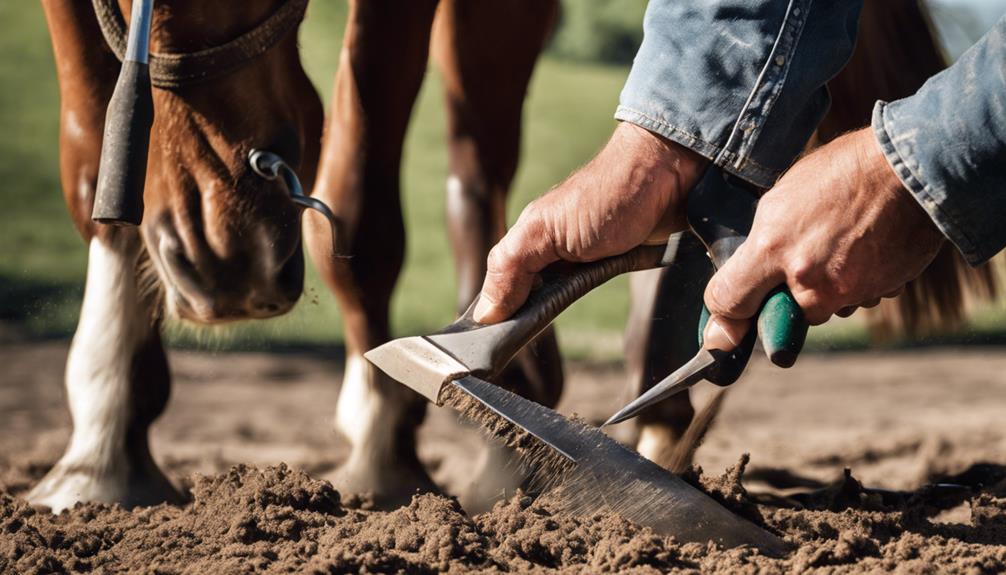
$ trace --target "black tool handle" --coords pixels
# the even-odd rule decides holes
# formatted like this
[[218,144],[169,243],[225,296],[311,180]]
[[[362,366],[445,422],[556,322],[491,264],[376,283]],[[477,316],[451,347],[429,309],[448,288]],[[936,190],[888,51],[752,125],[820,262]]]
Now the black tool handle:
[[[755,330],[748,330],[743,340],[734,350],[720,359],[711,367],[706,370],[704,377],[707,381],[720,386],[727,386],[736,382],[743,373],[752,354],[757,337]],[[699,323],[698,338],[699,348],[703,347],[705,329],[711,316],[709,311],[704,304],[701,311]]]
[[148,64],[125,59],[106,113],[104,132],[94,206],[92,210],[92,220],[104,224],[137,226],[141,223],[143,212],[143,196],[151,128],[154,112]]
[[541,273],[542,283],[533,289],[524,305],[510,318],[497,324],[483,325],[472,319],[477,299],[458,320],[440,332],[427,338],[452,355],[479,377],[492,378],[502,370],[518,351],[540,333],[566,308],[588,292],[612,278],[623,273],[669,265],[673,260],[677,245],[676,238],[668,244],[656,246],[641,246],[620,255],[589,263],[578,264],[562,263],[551,265]]

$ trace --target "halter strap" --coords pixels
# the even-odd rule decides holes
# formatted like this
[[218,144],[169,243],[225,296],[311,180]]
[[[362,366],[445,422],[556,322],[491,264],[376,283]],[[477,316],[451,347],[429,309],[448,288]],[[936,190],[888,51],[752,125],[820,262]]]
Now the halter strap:
[[[159,88],[176,89],[209,81],[233,72],[275,46],[299,25],[304,18],[308,0],[289,0],[266,20],[252,30],[224,44],[203,50],[184,53],[150,53],[149,67],[152,85]],[[127,40],[127,27],[116,0],[92,0],[97,19],[106,42],[120,61],[124,58]]]

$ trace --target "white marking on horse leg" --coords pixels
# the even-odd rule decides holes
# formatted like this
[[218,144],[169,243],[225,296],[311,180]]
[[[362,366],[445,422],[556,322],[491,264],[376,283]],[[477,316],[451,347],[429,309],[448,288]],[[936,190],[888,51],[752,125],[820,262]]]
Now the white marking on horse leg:
[[119,501],[125,496],[129,470],[125,450],[126,432],[132,413],[131,373],[135,352],[151,328],[149,319],[138,297],[135,280],[135,264],[138,241],[115,249],[95,237],[90,244],[86,285],[79,323],[71,345],[65,373],[68,399],[73,423],[73,431],[68,448],[58,463],[27,497],[33,502],[49,506],[56,512],[82,500]]
[[436,489],[430,477],[419,463],[413,443],[402,444],[403,434],[416,431],[403,429],[417,396],[410,390],[390,379],[361,356],[353,354],[348,357],[342,386],[336,411],[336,427],[348,440],[351,445],[349,457],[330,478],[337,489],[347,493],[372,493],[380,506],[395,506],[406,504],[416,491],[431,491]]
[[384,375],[361,356],[353,354],[347,358],[345,372],[336,410],[336,428],[351,442],[352,450],[347,466],[353,467],[370,463],[390,462],[394,460],[394,429],[404,407],[393,405],[393,398],[386,398],[378,391],[376,378]]
[[637,452],[644,457],[652,461],[655,461],[664,454],[669,453],[673,442],[668,429],[666,426],[651,425],[642,425],[637,445]]
[[454,174],[450,174],[447,179],[446,184],[446,190],[449,195],[460,198],[464,191],[464,185],[460,177]]
[[520,466],[518,454],[510,448],[491,441],[487,441],[478,462],[473,469],[474,477],[458,498],[467,513],[473,515],[491,510],[496,503],[512,496],[524,481],[527,475]]

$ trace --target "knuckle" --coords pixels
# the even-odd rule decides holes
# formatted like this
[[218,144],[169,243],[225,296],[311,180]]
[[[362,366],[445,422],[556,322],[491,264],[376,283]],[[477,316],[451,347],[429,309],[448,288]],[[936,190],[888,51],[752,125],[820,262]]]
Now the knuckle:
[[728,311],[722,303],[721,289],[719,280],[714,277],[705,288],[704,295],[704,303],[711,313],[721,315]]
[[541,198],[537,198],[526,205],[521,211],[512,229],[516,229],[526,225],[536,220],[540,219],[541,207]]
[[743,309],[744,305],[743,294],[737,290],[731,288],[730,282],[721,278],[717,279],[714,277],[707,286],[704,297],[707,307],[711,313],[731,318],[745,315]]
[[778,199],[781,195],[777,185],[777,186],[762,195],[758,200],[756,211],[756,218],[760,212],[764,216],[776,210],[779,205]]
[[749,238],[750,242],[750,248],[753,254],[760,259],[773,256],[779,252],[780,242],[775,236],[775,234],[765,233],[754,234]]
[[792,292],[795,300],[804,313],[804,315],[810,325],[819,325],[827,321],[835,311],[841,308],[828,299],[826,295],[814,289],[801,289]]
[[819,276],[818,269],[814,262],[808,257],[801,255],[797,255],[789,260],[786,267],[788,277],[795,283],[810,289],[816,290]]
[[487,274],[497,274],[501,273],[509,267],[510,261],[504,245],[505,238],[493,247],[489,252],[487,259]]
[[819,300],[817,293],[810,289],[794,288],[791,291],[793,298],[806,315],[817,307]]
[[846,302],[850,302],[856,298],[853,297],[855,293],[855,283],[841,277],[834,277],[829,282],[831,295],[836,299]]
[[525,209],[505,238],[510,240],[510,246],[514,251],[529,248],[540,240],[548,226],[550,220],[544,210],[534,207],[534,201],[525,208]]

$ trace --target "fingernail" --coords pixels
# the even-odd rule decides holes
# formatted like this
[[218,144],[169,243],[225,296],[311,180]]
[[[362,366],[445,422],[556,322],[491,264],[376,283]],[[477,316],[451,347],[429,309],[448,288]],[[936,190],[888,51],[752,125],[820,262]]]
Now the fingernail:
[[716,319],[710,319],[706,332],[704,347],[709,348],[728,350],[725,342],[729,342],[730,346],[729,349],[735,349],[738,344],[720,324]]
[[476,322],[483,323],[485,318],[490,314],[494,306],[488,299],[480,296],[474,310],[473,316]]

